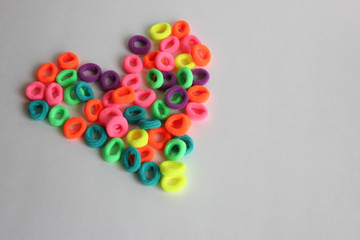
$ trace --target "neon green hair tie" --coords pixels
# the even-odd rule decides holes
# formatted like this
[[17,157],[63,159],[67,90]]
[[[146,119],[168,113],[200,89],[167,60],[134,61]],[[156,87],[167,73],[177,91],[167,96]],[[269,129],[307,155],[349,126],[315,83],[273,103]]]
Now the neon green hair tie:
[[[75,85],[70,85],[72,86],[67,87],[64,92],[64,99],[67,104],[72,105],[76,105],[80,103],[81,101],[77,96],[75,92]],[[79,90],[83,92],[83,89]]]
[[152,114],[154,117],[160,120],[164,120],[168,118],[171,114],[171,112],[170,108],[166,105],[164,101],[160,99],[157,99],[153,104],[151,108]]
[[173,139],[169,141],[168,141],[165,147],[164,152],[165,157],[169,160],[178,160],[182,158],[185,154],[186,150],[186,143],[183,141],[179,139]]
[[105,161],[110,162],[114,162],[119,161],[125,145],[124,144],[123,140],[120,138],[113,138],[106,144],[102,152],[102,155]]
[[50,124],[57,127],[62,126],[65,122],[65,121],[69,119],[69,113],[68,109],[64,106],[59,105],[55,105],[50,111],[48,115],[48,119]]

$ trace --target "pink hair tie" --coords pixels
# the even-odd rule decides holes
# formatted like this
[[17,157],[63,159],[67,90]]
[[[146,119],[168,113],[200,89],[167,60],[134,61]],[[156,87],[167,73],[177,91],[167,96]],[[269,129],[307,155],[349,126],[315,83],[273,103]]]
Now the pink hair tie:
[[123,62],[123,68],[125,72],[129,74],[134,73],[139,73],[141,72],[143,68],[143,64],[141,59],[137,55],[131,54],[127,56],[126,56]]
[[31,100],[41,100],[44,98],[45,94],[46,87],[44,83],[37,81],[35,81],[31,83],[26,87],[25,93],[27,98]]
[[156,95],[154,91],[150,89],[143,89],[135,92],[136,96],[135,101],[134,100],[135,105],[137,105],[141,107],[146,108],[152,105],[156,99]]
[[134,89],[135,90],[139,89],[141,85],[142,81],[140,76],[136,74],[128,74],[124,76],[121,81],[121,87],[130,87]]
[[120,106],[119,104],[115,104],[112,99],[112,95],[115,90],[111,90],[107,92],[106,92],[103,97],[102,100],[103,106],[105,107]]
[[57,83],[51,83],[47,88],[45,91],[45,99],[47,103],[51,106],[53,106],[57,105],[62,102],[63,98],[63,88]]
[[183,53],[190,53],[191,51],[191,49],[194,45],[201,44],[200,40],[195,36],[193,35],[186,35],[180,42],[180,48]]
[[185,113],[191,118],[189,119],[196,120],[201,120],[205,119],[208,115],[208,111],[206,107],[203,104],[194,102],[189,102],[185,108]]
[[117,106],[109,106],[111,107],[107,107],[102,110],[99,115],[99,122],[104,126],[106,126],[112,117],[119,116],[123,116],[122,112],[120,110]]
[[112,137],[122,137],[127,133],[128,129],[128,123],[126,119],[122,116],[115,116],[110,119],[106,126],[106,130],[109,136]]
[[162,40],[159,47],[160,51],[164,52],[168,52],[172,54],[176,52],[179,48],[180,46],[180,42],[178,38],[174,36],[171,36]]
[[175,67],[174,58],[171,53],[167,52],[159,52],[155,58],[155,65],[158,70],[163,71],[172,71],[174,68]]

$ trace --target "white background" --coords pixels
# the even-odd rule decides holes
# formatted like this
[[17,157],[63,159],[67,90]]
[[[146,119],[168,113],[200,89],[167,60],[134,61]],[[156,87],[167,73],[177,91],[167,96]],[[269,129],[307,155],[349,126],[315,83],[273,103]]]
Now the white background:
[[[42,0],[30,1],[0,0],[0,104],[1,114],[0,137],[0,239],[211,239],[286,239],[343,240],[360,238],[360,113],[360,31],[360,1],[345,0],[204,1],[187,0],[177,1],[58,1]],[[166,193],[159,187],[146,187],[118,164],[108,164],[102,160],[99,150],[90,148],[81,141],[68,141],[60,130],[53,127],[46,121],[31,121],[26,111],[27,101],[24,96],[24,89],[35,77],[36,70],[44,62],[55,61],[59,54],[66,51],[76,52],[82,63],[95,62],[105,70],[113,69],[124,75],[119,64],[129,52],[126,45],[130,36],[137,34],[147,34],[149,27],[157,22],[167,22],[171,24],[180,19],[190,22],[192,33],[199,37],[212,51],[212,62],[208,67],[211,77],[208,87],[211,91],[211,98],[207,105],[211,115],[205,122],[193,123],[190,134],[195,141],[195,151],[184,159],[188,167],[186,174],[188,181],[186,188],[175,194]]]

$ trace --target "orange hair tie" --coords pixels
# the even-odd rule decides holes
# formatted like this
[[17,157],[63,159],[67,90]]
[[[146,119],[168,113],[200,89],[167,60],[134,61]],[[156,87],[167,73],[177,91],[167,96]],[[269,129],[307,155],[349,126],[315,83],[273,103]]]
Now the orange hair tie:
[[130,87],[120,87],[113,92],[112,97],[114,103],[117,104],[125,104],[132,103],[135,99],[136,98],[135,91]]
[[84,110],[86,117],[89,122],[94,122],[98,120],[100,112],[104,109],[104,107],[102,101],[98,99],[93,99],[88,101],[87,101],[85,105]]
[[[168,141],[171,140],[171,136],[166,130],[164,127],[159,127],[161,128],[151,129],[148,133],[148,143],[154,148],[160,150],[164,149],[165,146]],[[157,139],[156,135],[160,135],[161,136],[160,139]]]
[[171,134],[175,136],[182,136],[186,134],[189,129],[191,125],[191,121],[189,117],[186,115],[182,113],[177,113],[179,114],[174,114],[167,119],[165,123],[165,127],[167,131]]
[[152,52],[151,52],[144,56],[143,61],[143,67],[149,69],[156,68],[155,63],[155,59],[159,52],[160,54],[160,51],[154,51]]
[[56,65],[52,63],[45,63],[38,69],[37,74],[37,80],[43,83],[49,83],[54,82],[58,73],[58,69]]
[[172,28],[172,35],[176,36],[179,40],[180,40],[186,36],[190,33],[190,28],[189,24],[185,21],[181,20],[176,22],[175,23]]
[[192,58],[195,64],[199,66],[205,66],[209,63],[211,59],[211,55],[210,51],[206,46],[201,44],[197,44],[192,47],[191,52]]
[[[63,128],[65,136],[70,139],[76,139],[81,137],[84,133],[87,127],[84,119],[79,117],[75,117],[68,119],[65,123]],[[73,129],[76,125],[80,125],[80,127]]]
[[78,66],[79,62],[78,56],[71,52],[65,52],[58,57],[57,62],[58,65],[60,69],[74,69]]
[[191,87],[190,87],[187,92],[188,92],[189,100],[192,102],[203,103],[206,101],[207,101],[210,96],[210,92],[209,91],[206,87],[199,85],[195,85]]
[[139,151],[141,158],[141,163],[147,162],[152,160],[154,157],[155,153],[153,149],[153,148],[148,145],[143,146],[145,147],[137,148],[138,152]]

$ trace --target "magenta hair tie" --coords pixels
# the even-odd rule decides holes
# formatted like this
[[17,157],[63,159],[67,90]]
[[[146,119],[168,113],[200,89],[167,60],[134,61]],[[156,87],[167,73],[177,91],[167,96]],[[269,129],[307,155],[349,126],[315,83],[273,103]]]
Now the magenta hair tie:
[[165,72],[162,72],[164,80],[163,84],[160,88],[160,90],[164,91],[168,89],[177,84],[177,79],[176,75],[172,72],[168,71],[163,71]]
[[159,52],[155,58],[155,65],[158,70],[163,71],[169,71],[173,70],[175,66],[174,59],[173,55],[171,53],[167,52]]
[[47,88],[45,92],[45,99],[49,106],[53,106],[57,105],[62,102],[63,98],[63,88],[57,83],[51,83]]
[[172,54],[176,52],[179,48],[180,46],[180,42],[178,38],[174,36],[170,36],[162,40],[159,47],[160,51],[164,52],[168,52]]
[[193,85],[205,85],[209,80],[210,76],[208,71],[204,69],[200,68],[196,69],[194,69],[192,70],[193,76]]
[[137,105],[141,107],[146,108],[152,105],[156,99],[156,95],[154,91],[150,89],[143,89],[135,92],[136,96],[135,101],[134,100],[135,105]]
[[25,93],[27,98],[31,100],[41,100],[44,98],[45,94],[46,87],[44,83],[37,81],[35,81],[31,83],[26,87]]
[[[103,91],[105,91],[114,90],[118,88],[120,84],[120,78],[118,74],[114,71],[113,70],[109,70],[109,71],[104,72],[100,78],[100,85]],[[110,83],[109,85],[107,82],[108,80]]]
[[[88,83],[94,82],[98,80],[100,77],[102,73],[102,71],[100,67],[96,64],[92,63],[88,63],[83,65],[78,69],[78,75],[80,79]],[[91,75],[87,75],[84,73],[89,72],[91,73]]]
[[195,36],[193,35],[186,35],[180,42],[180,48],[183,53],[190,53],[191,51],[191,49],[194,45],[201,44],[200,40]]
[[128,74],[124,76],[121,81],[121,87],[130,87],[134,89],[134,90],[138,90],[141,86],[142,81],[140,76],[137,74]]
[[[187,91],[182,87],[178,85],[175,85],[168,90],[165,95],[165,102],[167,105],[169,107],[173,109],[181,109],[185,107],[188,104],[189,98]],[[172,95],[174,95],[176,93],[180,94],[182,98],[182,102],[178,104],[175,104],[170,101]]]
[[143,64],[141,59],[137,55],[131,54],[127,56],[126,56],[123,62],[123,68],[125,72],[129,74],[134,73],[139,73],[141,72],[143,68]]
[[190,102],[186,105],[185,110],[186,115],[188,115],[190,119],[195,120],[202,120],[204,119],[208,116],[208,112],[207,108],[203,104],[195,102]]
[[[144,36],[140,35],[136,35],[132,37],[131,37],[128,43],[129,48],[132,53],[140,55],[144,55],[148,53],[151,48],[151,43],[149,39]],[[137,47],[135,44],[136,44],[136,42],[140,43],[142,46]]]
[[122,112],[120,110],[117,106],[109,106],[111,107],[107,107],[102,110],[99,115],[99,122],[104,126],[106,126],[112,117],[119,116],[123,116]]
[[106,126],[106,130],[109,136],[114,138],[115,137],[121,138],[122,137],[127,133],[128,129],[128,123],[126,119],[122,116],[115,116],[110,119]]

